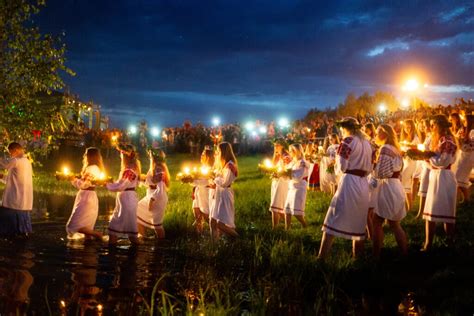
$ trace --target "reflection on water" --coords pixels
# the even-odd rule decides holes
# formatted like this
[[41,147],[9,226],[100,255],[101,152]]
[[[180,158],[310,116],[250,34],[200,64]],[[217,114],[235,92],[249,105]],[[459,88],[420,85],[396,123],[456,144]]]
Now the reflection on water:
[[29,303],[29,291],[34,279],[29,270],[34,264],[33,260],[34,256],[33,252],[20,248],[15,249],[15,254],[9,257],[3,256],[0,261],[0,314],[25,314]]

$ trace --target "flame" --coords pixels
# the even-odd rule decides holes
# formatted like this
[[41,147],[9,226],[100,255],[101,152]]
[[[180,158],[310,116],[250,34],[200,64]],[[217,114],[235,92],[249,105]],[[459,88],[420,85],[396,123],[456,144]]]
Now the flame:
[[69,168],[65,166],[64,168],[63,166],[63,170],[62,170],[64,175],[69,175],[70,173],[70,172]]
[[272,168],[273,166],[273,164],[270,159],[265,159],[264,162],[264,166],[267,168]]
[[208,175],[209,173],[209,168],[204,166],[200,168],[200,171],[202,175]]
[[418,144],[417,147],[417,149],[421,151],[425,151],[426,149],[425,145],[423,144]]
[[187,175],[189,175],[191,170],[189,167],[185,167],[184,169],[184,173]]
[[101,172],[99,176],[99,180],[105,180],[106,178],[106,177],[105,173]]

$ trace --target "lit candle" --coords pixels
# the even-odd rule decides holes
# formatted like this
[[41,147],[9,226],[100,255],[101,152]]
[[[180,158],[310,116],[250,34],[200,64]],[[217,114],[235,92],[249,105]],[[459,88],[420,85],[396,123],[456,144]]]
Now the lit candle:
[[184,173],[187,175],[191,174],[190,173],[190,168],[189,167],[185,167],[184,169]]
[[268,158],[264,160],[264,166],[269,169],[273,168],[273,164],[270,159],[269,160]]
[[427,149],[426,148],[424,144],[418,144],[417,147],[417,149],[423,152]]
[[67,176],[68,175],[70,174],[70,171],[68,167],[63,167],[63,174]]
[[203,165],[200,169],[201,174],[204,175],[208,175],[209,173],[209,168],[204,166]]

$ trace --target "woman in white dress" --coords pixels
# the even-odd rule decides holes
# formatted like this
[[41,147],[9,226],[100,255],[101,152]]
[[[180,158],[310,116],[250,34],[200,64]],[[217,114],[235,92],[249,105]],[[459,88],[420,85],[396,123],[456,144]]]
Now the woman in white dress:
[[365,238],[365,233],[369,203],[368,186],[367,175],[373,170],[372,159],[372,146],[360,130],[360,126],[355,118],[347,118],[336,123],[341,129],[342,135],[344,138],[339,146],[336,158],[335,171],[342,174],[337,190],[331,202],[322,228],[323,234],[319,254],[319,258],[324,258],[328,255],[336,236],[352,240],[353,242],[353,256],[359,256],[363,249],[363,241]]
[[295,216],[304,229],[307,225],[305,218],[305,208],[308,183],[309,164],[305,161],[303,151],[301,144],[293,144],[289,146],[289,151],[292,161],[289,165],[290,171],[287,197],[284,205],[285,213],[285,229],[288,230],[291,228],[291,222],[292,216]]
[[471,185],[470,178],[471,171],[474,166],[474,115],[466,115],[466,122],[465,126],[459,136],[458,141],[459,142],[461,151],[458,153],[457,160],[455,164],[457,168],[453,168],[457,182],[459,192],[462,194],[463,200],[465,202],[470,202],[470,196],[469,189]]
[[[417,161],[421,166],[419,181],[420,183],[418,193],[419,198],[420,196],[419,209],[416,218],[421,218],[423,212],[427,194],[429,183],[429,176],[430,172],[429,163],[426,161],[421,161]],[[422,133],[424,133],[423,143],[424,149],[425,147],[428,151],[430,147],[431,136],[430,129],[430,118],[424,118],[420,124]]]
[[320,183],[321,191],[334,195],[337,185],[338,180],[334,171],[335,160],[340,141],[338,135],[334,133],[328,136],[328,140],[329,144],[330,144],[326,150],[326,155],[321,159],[320,168]]
[[389,225],[395,236],[397,243],[403,254],[407,254],[407,237],[399,222],[406,216],[404,199],[405,195],[403,187],[400,180],[400,174],[403,166],[403,162],[396,134],[391,126],[382,123],[377,129],[376,136],[376,141],[378,145],[382,146],[378,151],[378,157],[374,171],[374,176],[377,181],[377,197],[374,210],[373,219],[373,253],[375,257],[379,257],[384,240],[383,223],[387,220]]
[[429,159],[430,169],[429,184],[423,216],[426,222],[425,227],[425,243],[422,250],[429,250],[432,246],[437,222],[444,223],[444,228],[449,242],[453,242],[456,214],[456,180],[450,166],[455,162],[457,147],[455,139],[450,130],[450,124],[445,115],[437,115],[432,118],[430,123],[432,136],[430,149],[436,154]]
[[[372,221],[377,199],[377,194],[376,181],[372,174],[368,174],[369,190],[369,206],[367,218],[367,237],[371,240],[373,233],[373,225]],[[377,152],[378,147],[375,141],[376,135],[376,131],[374,123],[368,123],[363,126],[361,130],[366,136],[372,146],[372,150],[373,154],[372,159],[373,163],[375,163],[375,155]]]
[[79,191],[76,196],[75,201],[71,215],[66,225],[66,230],[69,238],[72,239],[80,238],[84,235],[88,238],[102,239],[102,233],[94,230],[94,226],[98,217],[99,203],[93,182],[95,180],[101,179],[104,174],[104,168],[101,154],[98,148],[91,147],[86,149],[86,151],[83,157],[83,166],[80,178],[71,181],[72,185],[78,189]]
[[216,172],[216,176],[211,182],[215,187],[214,195],[215,195],[213,204],[210,213],[210,231],[213,240],[217,240],[221,232],[232,237],[238,237],[238,234],[235,229],[235,217],[234,196],[234,192],[231,186],[237,177],[238,175],[237,161],[233,152],[231,144],[227,142],[221,142],[216,149],[216,160],[218,165],[218,169]]
[[[203,223],[205,222],[209,223],[209,219],[210,201],[209,202],[210,188],[208,178],[207,176],[203,176],[194,180],[192,184],[193,186],[193,210],[195,221],[193,224],[195,226],[198,233],[202,233],[203,229]],[[213,171],[211,169],[214,163],[214,159],[213,152],[210,146],[206,146],[201,155],[201,169],[209,170],[207,171],[209,172]]]
[[117,192],[116,203],[108,228],[109,232],[109,244],[113,245],[117,243],[118,237],[125,236],[134,244],[139,244],[137,225],[137,213],[138,199],[136,191],[140,176],[140,163],[138,160],[137,153],[132,145],[119,145],[121,161],[121,169],[118,181],[106,185],[107,189],[113,192]]
[[[271,196],[270,207],[269,209],[272,215],[272,228],[275,229],[283,217],[285,213],[284,208],[288,192],[288,187],[289,179],[286,177],[273,177],[271,185]],[[291,158],[284,148],[284,140],[279,139],[274,143],[273,165],[278,167],[281,170],[285,170],[291,161]]]
[[[404,157],[404,164],[402,172],[401,177],[402,184],[406,193],[406,197],[407,209],[409,211],[413,203],[413,177],[416,171],[417,161],[412,159],[408,157]],[[415,147],[420,143],[415,124],[413,120],[409,119],[402,122],[402,129],[400,139],[401,150],[405,151],[410,148]]]
[[170,183],[170,174],[165,160],[166,156],[164,152],[160,149],[150,149],[148,152],[150,160],[150,168],[146,175],[145,184],[147,187],[147,193],[145,197],[138,202],[137,215],[138,231],[140,235],[145,236],[146,228],[153,229],[158,239],[162,239],[165,238],[165,231],[163,227],[163,220],[168,200],[167,190]]

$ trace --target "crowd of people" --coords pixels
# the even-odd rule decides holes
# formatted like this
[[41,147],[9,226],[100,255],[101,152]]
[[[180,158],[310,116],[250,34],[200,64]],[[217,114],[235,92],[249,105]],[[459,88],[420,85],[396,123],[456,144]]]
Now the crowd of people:
[[[435,113],[406,112],[385,116],[356,118],[348,117],[342,119],[323,117],[308,127],[295,126],[291,132],[275,139],[272,163],[279,170],[272,173],[270,207],[273,228],[277,228],[283,218],[285,229],[290,229],[293,216],[306,228],[305,210],[307,190],[321,190],[333,196],[322,227],[323,234],[319,254],[322,259],[328,256],[335,237],[353,240],[353,256],[359,255],[367,237],[373,241],[373,252],[376,257],[380,255],[384,237],[383,224],[388,223],[402,252],[407,253],[407,237],[401,222],[412,207],[416,192],[420,198],[418,216],[426,221],[424,251],[432,248],[436,223],[443,223],[449,241],[453,242],[458,191],[465,203],[470,201],[470,176],[474,163],[474,118],[471,113],[457,111],[440,113],[439,108]],[[147,229],[152,229],[158,238],[164,238],[163,218],[168,201],[167,191],[171,180],[163,149],[149,147],[150,168],[145,176],[141,176],[141,166],[135,146],[118,142],[116,148],[120,151],[121,169],[117,182],[103,180],[104,168],[99,148],[90,147],[85,151],[81,173],[67,178],[78,190],[73,209],[66,226],[67,235],[71,238],[81,237],[103,239],[102,233],[94,229],[98,214],[99,204],[95,189],[100,185],[117,194],[116,205],[108,225],[109,243],[116,244],[119,237],[126,237],[134,244],[139,244]],[[238,175],[238,166],[234,151],[233,133],[227,136],[216,129],[211,131],[210,140],[215,146],[204,145],[201,155],[201,165],[212,172],[192,177],[194,224],[198,232],[203,232],[205,222],[209,223],[210,235],[214,241],[222,234],[238,238],[235,222],[234,193],[232,185]],[[32,232],[30,213],[33,205],[32,168],[21,144],[14,142],[8,145],[9,159],[0,161],[0,168],[8,171],[1,179],[6,183],[0,213],[0,235],[28,234]],[[139,201],[136,190],[141,181],[147,188],[146,196]]]

